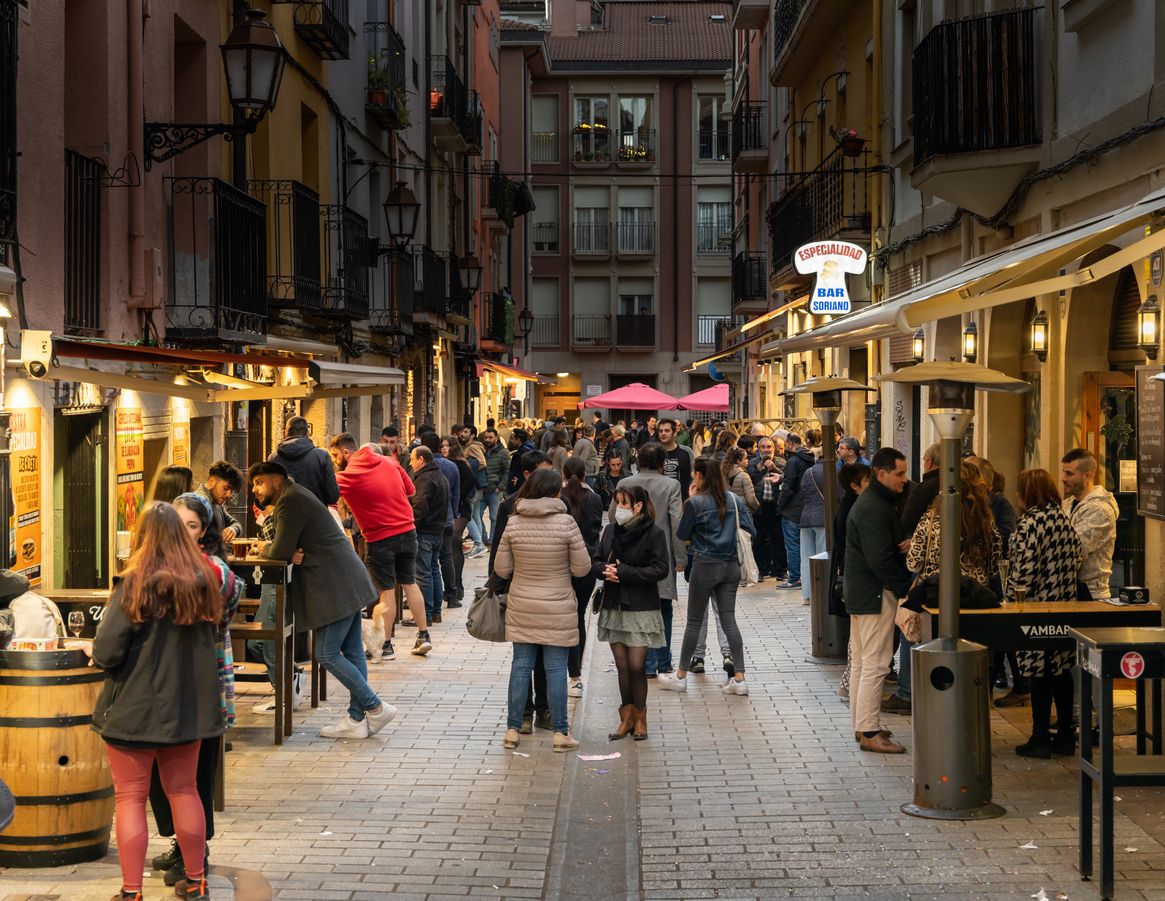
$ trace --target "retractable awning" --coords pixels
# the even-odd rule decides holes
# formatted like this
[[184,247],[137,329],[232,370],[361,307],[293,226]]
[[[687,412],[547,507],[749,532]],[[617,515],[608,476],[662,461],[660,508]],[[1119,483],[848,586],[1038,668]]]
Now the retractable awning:
[[318,384],[311,392],[311,397],[345,397],[381,394],[390,386],[406,384],[406,377],[403,371],[397,368],[313,360],[308,365],[309,375]]
[[828,323],[816,329],[765,346],[765,352],[797,352],[821,346],[845,345],[914,332],[922,323],[1087,285],[1165,247],[1165,230],[1156,232],[1072,273],[1059,274],[1065,267],[1133,230],[1144,227],[1157,214],[1165,210],[1165,190],[1158,190],[1119,210],[1094,217],[1047,234],[1038,235],[976,260],[898,297]]
[[514,366],[488,360],[483,360],[476,363],[478,377],[485,371],[492,371],[504,377],[543,384],[556,384],[555,380],[543,375]]
[[758,343],[769,337],[767,331],[763,330],[749,337],[740,340],[719,351],[712,355],[693,362],[685,371],[690,372],[702,366],[733,354],[742,349]]

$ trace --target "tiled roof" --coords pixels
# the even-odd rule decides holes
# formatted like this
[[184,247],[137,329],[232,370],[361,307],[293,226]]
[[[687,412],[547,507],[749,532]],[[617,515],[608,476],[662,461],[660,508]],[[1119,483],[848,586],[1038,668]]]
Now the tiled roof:
[[[710,68],[717,64],[727,69],[731,64],[732,46],[731,4],[727,2],[632,2],[624,0],[605,4],[605,26],[600,30],[584,30],[573,36],[552,37],[549,42],[552,67],[561,69],[610,68],[607,63],[620,62],[619,68],[657,68],[663,63]],[[724,17],[714,22],[711,16]],[[657,21],[662,16],[667,22]]]
[[503,16],[500,21],[500,26],[503,31],[526,31],[537,32],[546,30],[544,27],[537,24],[508,18]]

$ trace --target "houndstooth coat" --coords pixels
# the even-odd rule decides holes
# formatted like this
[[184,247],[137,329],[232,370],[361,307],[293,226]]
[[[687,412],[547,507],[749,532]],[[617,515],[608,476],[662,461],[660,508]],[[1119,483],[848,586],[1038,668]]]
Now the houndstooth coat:
[[[1008,594],[1012,595],[1016,588],[1024,588],[1029,601],[1062,601],[1076,599],[1076,586],[1081,564],[1081,550],[1079,538],[1069,519],[1058,504],[1052,503],[1025,512],[1019,521],[1010,543]],[[1074,651],[1049,653],[1038,651],[1024,651],[1017,654],[1021,674],[1028,676],[1045,675],[1045,665],[1050,666],[1049,675],[1058,675],[1074,663]]]

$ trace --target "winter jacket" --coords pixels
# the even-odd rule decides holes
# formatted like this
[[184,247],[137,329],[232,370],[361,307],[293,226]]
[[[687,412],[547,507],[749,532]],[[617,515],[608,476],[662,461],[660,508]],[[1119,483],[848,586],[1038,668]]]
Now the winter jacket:
[[830,615],[849,618],[841,597],[841,585],[845,568],[846,530],[847,518],[858,496],[847,492],[842,494],[834,519],[833,528],[834,532],[833,547],[830,559],[830,570],[828,604]]
[[996,528],[999,532],[1002,544],[1002,554],[1005,560],[1009,555],[1011,537],[1016,527],[1016,512],[1009,500],[1001,494],[989,492],[989,503]]
[[912,484],[909,489],[902,507],[901,519],[904,535],[913,535],[920,521],[938,495],[940,488],[940,472],[936,469],[925,474],[921,482]]
[[497,491],[505,491],[506,483],[510,462],[510,456],[504,447],[496,443],[492,450],[488,450],[485,454],[487,475],[484,494],[490,494]]
[[412,500],[416,531],[431,534],[440,534],[444,532],[449,502],[449,485],[435,462],[429,462],[415,476],[415,493]]
[[[657,587],[660,598],[677,600],[676,570],[677,562],[686,560],[686,544],[678,535],[679,524],[684,513],[679,483],[657,471],[641,470],[638,474],[621,479],[620,484],[627,488],[639,486],[647,491],[655,511],[655,523],[668,540],[669,554],[667,574],[661,579]],[[610,518],[613,522],[615,505],[612,497],[610,512]]]
[[802,501],[800,492],[802,475],[812,468],[816,461],[812,451],[804,447],[799,447],[795,452],[788,456],[778,496],[778,507],[783,518],[797,524],[800,524]]
[[269,457],[269,461],[279,463],[297,484],[307,489],[324,504],[330,506],[338,503],[339,493],[334,466],[328,452],[315,446],[310,437],[287,438],[279,444],[275,452]]
[[12,600],[29,591],[30,585],[28,578],[21,573],[5,569],[0,569],[0,609],[7,608]]
[[574,444],[573,455],[584,463],[586,476],[593,477],[598,475],[600,468],[599,456],[594,444],[589,438],[583,437]]
[[745,468],[734,466],[728,482],[728,489],[744,501],[750,512],[755,512],[760,506],[752,480]]
[[566,447],[558,446],[552,446],[548,453],[551,464],[562,474],[566,462],[570,457],[570,452]]
[[1112,559],[1115,546],[1116,524],[1119,514],[1119,509],[1114,495],[1102,486],[1096,486],[1082,499],[1066,498],[1062,504],[1080,540],[1082,557],[1080,579],[1086,584],[1093,599],[1100,600],[1111,596]]
[[737,526],[755,537],[756,531],[746,504],[730,491],[727,496],[728,505],[723,519],[715,502],[708,494],[699,494],[686,501],[678,530],[679,538],[690,542],[694,558],[700,558],[719,561],[737,561]]
[[286,560],[300,547],[304,552],[303,562],[293,568],[290,590],[296,632],[305,632],[349,618],[377,600],[378,593],[372,584],[365,566],[329,509],[307,490],[294,482],[284,484],[274,508],[275,534],[267,552],[273,559]]
[[844,563],[843,592],[845,607],[851,616],[877,614],[881,611],[883,590],[889,590],[897,597],[904,597],[913,579],[898,548],[903,538],[902,522],[896,506],[897,496],[879,482],[873,480],[854,504],[846,522],[846,553]]
[[216,647],[219,624],[210,622],[179,626],[167,618],[133,624],[122,608],[123,589],[120,585],[114,592],[99,623],[93,647],[93,662],[108,674],[93,711],[92,729],[109,742],[137,742],[158,746],[174,745],[221,736],[226,731],[219,688],[218,657]]
[[578,514],[575,519],[578,525],[589,554],[593,557],[599,541],[604,509],[602,501],[597,493],[584,484],[586,491],[586,497]]
[[615,438],[610,445],[610,450],[618,452],[625,461],[624,470],[629,472],[631,459],[631,444],[625,436],[621,438]]
[[604,531],[595,555],[591,573],[601,581],[608,562],[617,562],[618,581],[602,581],[605,607],[634,611],[651,611],[661,609],[658,583],[666,574],[669,564],[668,540],[661,529],[648,516],[641,514],[624,527],[614,523],[609,524]]
[[1015,589],[1022,588],[1026,593],[1026,600],[1044,602],[1074,600],[1077,594],[1077,584],[1082,558],[1080,539],[1070,520],[1061,507],[1054,503],[1029,510],[1019,520],[1012,538],[1008,575],[1008,595],[1014,597]]
[[414,514],[409,499],[415,492],[414,485],[402,467],[393,459],[362,447],[349,458],[345,469],[337,474],[337,481],[341,495],[355,518],[366,541],[373,543],[414,530]]
[[451,528],[454,520],[458,514],[458,507],[461,495],[461,475],[456,463],[441,455],[435,453],[434,462],[441,473],[446,479],[449,490],[445,528]]
[[758,454],[749,461],[747,469],[749,474],[753,481],[758,498],[762,495],[762,485],[764,478],[774,472],[779,476],[783,476],[786,464],[785,458],[780,455],[773,455],[771,458],[775,468],[771,471],[764,466],[765,458]]
[[521,487],[525,480],[521,466],[521,459],[527,453],[532,452],[535,448],[533,444],[527,442],[514,451],[511,456],[506,485],[506,489],[508,493],[516,492]]
[[468,518],[472,516],[473,501],[477,492],[476,478],[467,461],[463,460],[452,461],[457,468],[459,477],[459,495],[454,504],[455,518]]
[[495,572],[501,578],[510,580],[505,621],[506,641],[561,647],[574,647],[578,642],[578,607],[570,576],[581,577],[590,573],[592,563],[579,529],[559,497],[516,500],[515,509],[500,540],[495,560]]
[[[939,573],[941,564],[941,518],[938,511],[932,506],[924,515],[915,530],[907,556],[907,568],[924,579]],[[966,546],[960,552],[960,566],[961,576],[998,591],[1001,587],[1001,564],[1002,558],[1001,539],[997,529],[993,526],[989,544],[983,561],[971,557]]]
[[818,460],[810,470],[803,474],[799,491],[801,507],[800,527],[805,528],[823,527],[825,523],[824,496],[824,469],[822,461]]

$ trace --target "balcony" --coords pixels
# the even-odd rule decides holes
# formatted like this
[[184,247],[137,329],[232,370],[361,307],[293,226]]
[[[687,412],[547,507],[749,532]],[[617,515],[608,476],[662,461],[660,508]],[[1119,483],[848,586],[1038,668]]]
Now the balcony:
[[532,227],[533,253],[540,254],[557,255],[560,251],[559,224],[555,222],[535,222]]
[[867,199],[868,178],[862,160],[846,157],[840,148],[832,153],[810,174],[800,181],[791,184],[770,208],[768,215],[771,237],[771,263],[773,272],[781,275],[776,288],[782,288],[790,285],[792,256],[797,247],[808,242],[840,237],[868,245],[870,221]]
[[411,253],[390,253],[382,255],[378,271],[377,287],[373,294],[369,320],[370,330],[374,333],[394,337],[412,338],[415,332],[413,323],[415,286],[414,259]]
[[384,129],[395,129],[407,127],[411,122],[407,103],[406,52],[403,40],[389,22],[367,22],[364,27],[367,41],[370,47],[365,108],[368,116]]
[[537,164],[550,164],[559,162],[559,133],[555,131],[540,132],[536,131],[532,133],[531,148],[531,162]]
[[297,0],[294,15],[294,25],[297,36],[324,60],[349,59],[349,31],[348,0]]
[[732,293],[733,305],[757,301],[768,301],[768,281],[764,255],[741,252],[734,257],[732,264]]
[[[746,321],[746,317],[738,316],[734,317],[724,317],[715,325],[714,348],[718,352],[723,350],[731,344],[727,337],[728,332],[740,326]],[[736,352],[721,358],[717,362],[722,368],[730,364],[740,364],[742,360],[742,352],[738,349]]]
[[646,167],[655,163],[656,157],[655,129],[640,128],[621,132],[617,153],[617,162],[620,167]]
[[655,255],[655,222],[638,221],[636,222],[619,222],[618,227],[618,256],[623,257],[641,257]]
[[699,222],[697,226],[697,253],[701,255],[725,256],[731,253],[732,237],[732,228],[731,223],[708,222]]
[[510,293],[488,293],[483,299],[483,326],[481,334],[483,341],[492,342],[502,352],[513,346],[515,327],[514,302]]
[[93,336],[101,330],[101,257],[102,227],[100,178],[104,175],[102,163],[70,149],[65,149],[65,262],[64,326],[67,334]]
[[992,216],[1002,208],[1022,179],[1037,167],[1042,137],[1038,45],[1043,13],[1031,7],[948,22],[935,26],[914,50],[912,61],[914,117],[914,165],[910,180],[914,188],[938,196],[981,216]]
[[698,159],[703,162],[716,161],[729,161],[731,150],[730,132],[724,127],[716,129],[700,129],[699,137]]
[[611,322],[612,317],[608,314],[577,314],[572,316],[572,345],[575,350],[609,351],[612,345]]
[[467,96],[467,105],[465,117],[459,126],[466,145],[466,154],[474,156],[481,156],[483,151],[484,131],[484,113],[481,98],[477,91],[469,90]]
[[321,225],[321,208],[317,194],[296,180],[252,180],[248,185],[251,196],[263,204],[266,210],[268,278],[267,291],[268,305],[278,308],[298,309],[302,312],[319,313],[323,307],[321,264],[322,258]]
[[763,29],[768,18],[768,0],[733,0],[733,26],[735,30],[758,30]]
[[577,257],[604,258],[610,256],[611,246],[611,224],[607,222],[575,222],[572,229],[573,233],[572,254]]
[[607,168],[611,161],[611,139],[609,129],[603,123],[581,123],[575,126],[572,136],[572,157],[574,165],[578,168]]
[[487,192],[482,211],[483,218],[494,222],[508,229],[512,229],[516,218],[526,214],[534,210],[533,197],[525,181],[516,180],[502,174],[498,163],[494,160],[487,184]]
[[766,172],[768,164],[768,143],[767,110],[765,101],[741,101],[733,112],[732,135],[732,154],[734,171],[741,173],[760,174]]
[[530,345],[536,347],[558,347],[560,343],[560,317],[556,315],[535,315],[533,325],[529,337]]
[[169,202],[170,260],[170,282],[166,316],[166,341],[191,345],[223,345],[264,344],[267,336],[267,292],[265,211],[263,204],[221,180],[204,177],[166,177],[164,183]]
[[431,59],[431,80],[432,86],[429,101],[431,120],[431,132],[434,143],[440,151],[465,152],[468,148],[465,132],[469,130],[467,123],[469,98],[464,83],[447,57],[443,55],[433,55]]
[[616,331],[617,341],[616,346],[621,350],[632,348],[637,349],[654,349],[656,342],[656,316],[652,314],[637,314],[635,315],[617,315],[616,320]]
[[837,41],[841,40],[839,24],[851,20],[854,14],[852,0],[775,0],[773,8],[773,32],[774,66],[770,74],[770,81],[774,86],[795,87],[808,77],[815,66],[824,58],[836,52]]
[[370,269],[373,264],[373,244],[368,234],[368,222],[364,217],[346,205],[331,204],[320,207],[324,230],[324,270],[326,278],[323,294],[323,312],[326,316],[354,320],[365,320],[369,318],[370,305],[369,292]]
[[716,347],[721,324],[728,324],[729,328],[733,327],[736,320],[733,316],[727,315],[697,315],[696,342],[697,346],[704,348]]
[[444,319],[449,291],[449,283],[446,260],[438,252],[427,246],[421,246],[416,251],[416,265],[420,272],[420,286],[417,291],[417,301],[413,310],[419,321],[435,324]]
[[460,267],[460,261],[456,254],[451,253],[446,255],[448,274],[449,293],[446,301],[445,312],[448,320],[458,325],[472,326],[471,311],[472,298],[465,286]]

